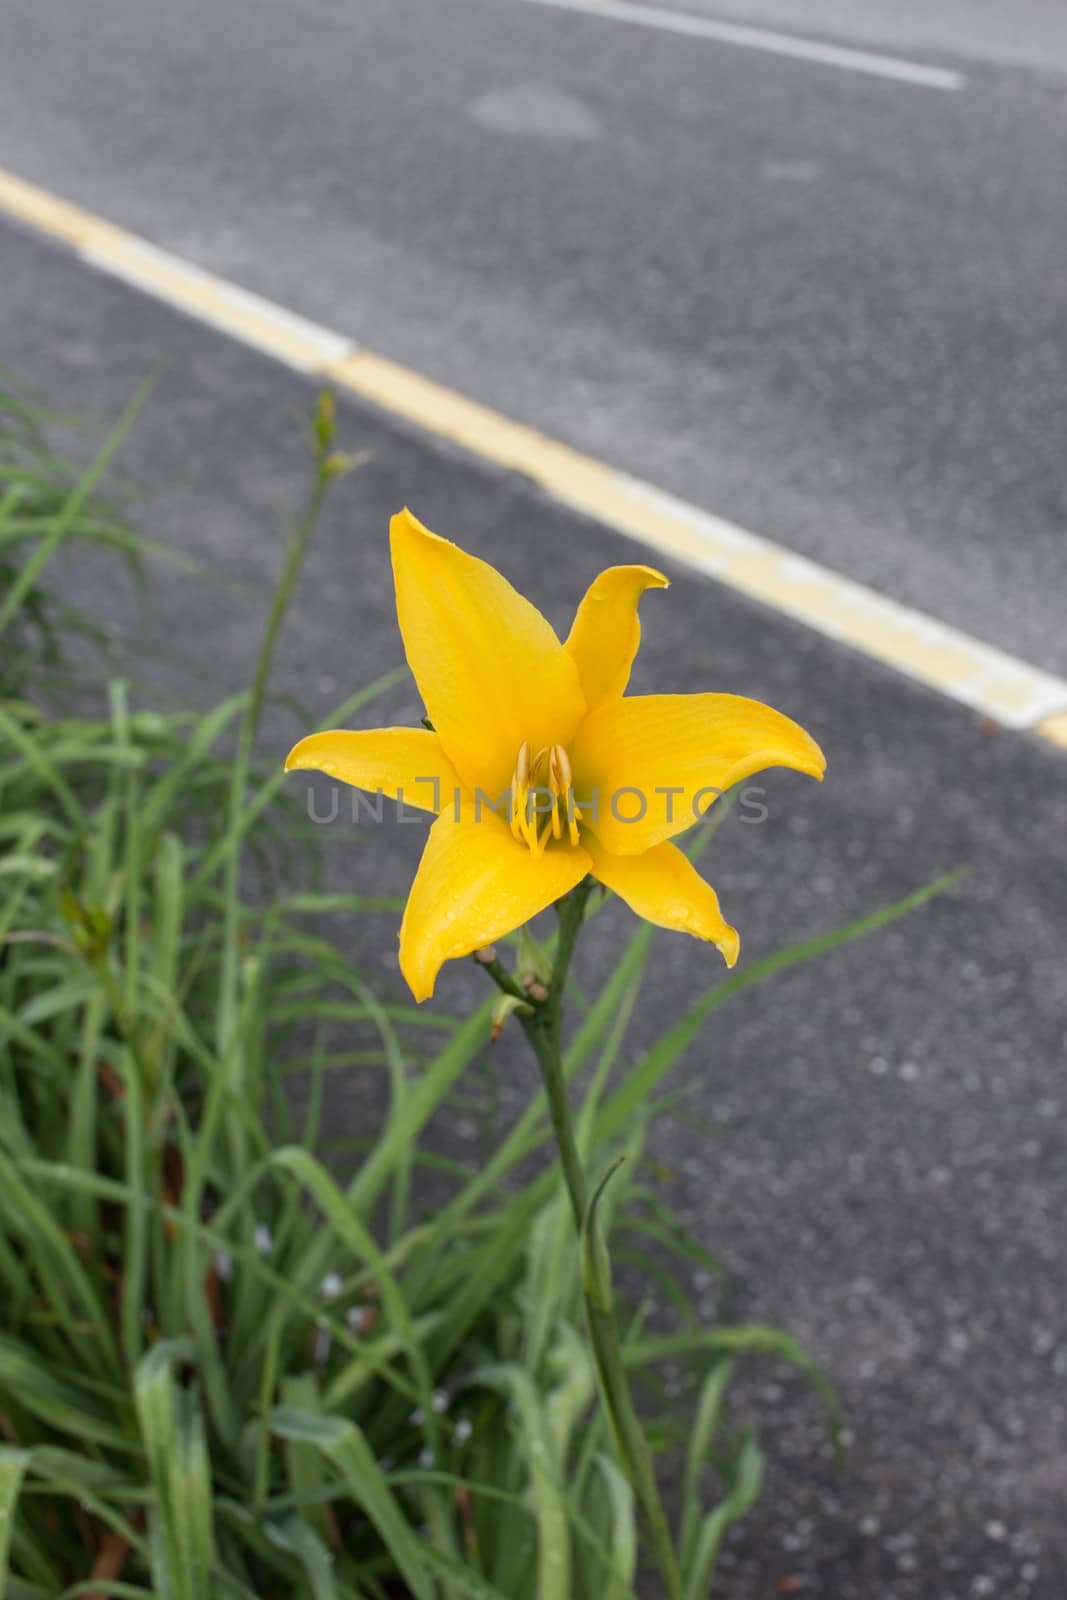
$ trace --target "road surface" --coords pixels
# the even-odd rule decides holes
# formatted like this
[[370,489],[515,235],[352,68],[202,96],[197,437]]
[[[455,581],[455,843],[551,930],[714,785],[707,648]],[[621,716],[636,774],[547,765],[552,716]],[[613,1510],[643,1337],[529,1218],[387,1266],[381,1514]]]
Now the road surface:
[[155,8],[124,0],[73,8],[57,0],[6,0],[0,56],[0,164],[246,286],[682,496],[1044,667],[1067,673],[1062,607],[1067,519],[1067,215],[1067,26],[1057,5],[892,7],[778,0],[729,7],[735,17],[808,31],[861,49],[925,55],[964,74],[964,88],[951,93],[515,0],[192,0]]
[[[513,0],[302,0],[80,8],[7,0],[0,53],[0,165],[528,422],[1052,670],[1064,672],[1065,61],[1053,7],[967,9],[776,3],[683,9],[960,74],[951,91]],[[818,1409],[804,1389],[761,1371],[746,1396],[765,1424],[773,1465],[767,1495],[724,1553],[722,1600],[795,1593],[844,1600],[1061,1600],[1067,1589],[1066,1321],[1067,798],[1063,754],[1020,735],[990,732],[971,714],[705,580],[672,568],[673,589],[649,598],[638,688],[722,688],[764,697],[810,725],[831,759],[825,786],[772,778],[766,824],[724,828],[708,866],[751,958],[881,904],[963,861],[966,882],[906,924],[739,999],[684,1063],[694,1100],[656,1135],[678,1202],[734,1275],[734,1315],[781,1321],[808,1343],[842,1388],[854,1442],[847,1476],[833,1478]],[[207,698],[242,683],[280,547],[271,534],[300,493],[308,383],[0,222],[2,357],[64,402],[115,415],[154,360],[162,377],[120,466],[153,488],[152,526],[239,582],[237,590],[168,577],[151,668]],[[333,503],[282,644],[279,682],[321,708],[399,658],[383,540],[388,514],[406,500],[430,523],[494,560],[562,626],[587,579],[634,548],[506,476],[345,401],[344,442],[371,455]],[[422,836],[400,826],[361,849],[343,828],[332,845],[353,889],[403,892]],[[663,935],[636,1037],[651,1037],[708,978],[706,952]],[[387,919],[352,930],[364,963],[395,984],[395,929]],[[457,969],[442,983],[444,1003],[461,1006],[476,975]],[[406,688],[387,710],[407,722],[420,710]],[[602,938],[629,925],[620,909],[605,917]]]

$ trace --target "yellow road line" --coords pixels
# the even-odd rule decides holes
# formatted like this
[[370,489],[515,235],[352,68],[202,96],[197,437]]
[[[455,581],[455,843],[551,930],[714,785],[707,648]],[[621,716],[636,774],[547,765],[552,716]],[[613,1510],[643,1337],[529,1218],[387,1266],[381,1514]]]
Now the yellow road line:
[[1041,737],[1067,750],[1067,711],[1062,711],[1046,718],[1033,730]]
[[299,371],[316,374],[351,350],[352,342],[195,266],[132,235],[100,239],[82,247],[79,252],[86,261],[279,360]]
[[531,478],[557,501],[924,684],[1006,727],[1027,731],[1067,749],[1067,682],[618,470],[356,344],[354,340],[312,322],[197,267],[22,180],[0,171],[0,211],[74,249],[85,261],[302,372],[327,379],[382,410],[397,415],[481,459]]
[[123,232],[86,211],[0,169],[0,209],[28,225],[76,248],[110,238],[130,237]]

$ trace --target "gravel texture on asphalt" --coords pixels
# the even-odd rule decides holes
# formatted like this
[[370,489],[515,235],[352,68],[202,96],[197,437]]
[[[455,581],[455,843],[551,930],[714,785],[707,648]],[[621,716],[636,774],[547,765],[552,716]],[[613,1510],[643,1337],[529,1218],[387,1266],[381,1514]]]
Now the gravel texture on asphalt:
[[[834,1476],[821,1408],[805,1385],[766,1365],[750,1366],[744,1405],[762,1421],[773,1467],[759,1507],[727,1542],[718,1594],[725,1600],[799,1593],[853,1600],[1062,1600],[1067,1590],[1067,1328],[1064,1313],[1067,1195],[1067,890],[1065,758],[1024,738],[988,730],[957,708],[681,570],[669,593],[647,595],[636,689],[722,689],[760,696],[799,717],[825,745],[830,769],[823,787],[779,772],[765,778],[767,820],[757,827],[730,817],[705,863],[743,937],[742,962],[887,902],[961,862],[972,869],[961,885],[900,925],[747,993],[718,1013],[676,1073],[694,1091],[678,1115],[656,1127],[652,1148],[673,1174],[669,1195],[731,1271],[733,1317],[775,1320],[804,1340],[842,1390],[852,1442],[847,1472]],[[224,586],[161,569],[144,667],[149,678],[206,701],[244,682],[281,546],[280,514],[297,506],[308,477],[302,435],[313,392],[302,380],[10,229],[0,228],[5,362],[43,385],[54,403],[114,417],[153,362],[159,382],[119,460],[119,470],[157,493],[145,514],[150,528],[234,581]],[[432,526],[495,562],[563,628],[585,583],[604,565],[634,558],[635,547],[550,505],[526,481],[487,472],[362,409],[340,404],[341,442],[370,458],[337,492],[313,548],[281,646],[276,688],[298,692],[319,712],[400,658],[385,540],[388,515],[406,501]],[[334,868],[353,891],[404,892],[424,830],[392,824],[361,834],[337,822],[329,838]],[[636,1051],[717,975],[714,952],[663,933],[629,1047]],[[353,946],[384,988],[398,987],[393,918],[353,925]],[[631,918],[614,906],[591,929],[581,968],[593,981]],[[522,1103],[531,1080],[518,1038],[501,1044],[506,1106]],[[477,975],[463,963],[442,979],[440,1001],[453,1010],[477,992]],[[77,576],[83,595],[118,614],[129,609],[91,565]],[[372,720],[417,721],[421,706],[411,687],[396,689]],[[358,1117],[365,1091],[358,1081],[337,1086],[336,1118]],[[267,732],[279,760],[299,725],[278,713]],[[717,1312],[716,1287],[697,1277],[691,1287],[710,1317]]]

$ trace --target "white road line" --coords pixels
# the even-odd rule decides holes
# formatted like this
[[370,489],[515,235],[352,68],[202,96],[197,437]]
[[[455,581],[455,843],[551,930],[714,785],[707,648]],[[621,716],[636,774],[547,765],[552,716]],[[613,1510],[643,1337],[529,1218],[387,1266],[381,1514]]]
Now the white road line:
[[966,77],[960,72],[781,32],[727,22],[639,3],[634,0],[523,0],[523,2],[745,48],[942,91],[959,91],[966,86]]

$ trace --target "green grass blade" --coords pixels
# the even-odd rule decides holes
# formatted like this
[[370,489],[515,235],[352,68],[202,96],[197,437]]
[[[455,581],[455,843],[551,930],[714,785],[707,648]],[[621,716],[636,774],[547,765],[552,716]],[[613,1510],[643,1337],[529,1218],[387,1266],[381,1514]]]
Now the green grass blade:
[[281,1518],[264,1521],[264,1531],[268,1540],[278,1548],[295,1557],[306,1573],[314,1600],[339,1600],[334,1574],[333,1558],[328,1547],[308,1523],[294,1514]]
[[742,1446],[735,1470],[733,1485],[727,1497],[703,1522],[697,1540],[695,1553],[685,1587],[685,1600],[708,1600],[716,1561],[727,1528],[747,1513],[759,1495],[765,1463],[763,1455],[753,1436],[748,1436]]
[[0,1600],[5,1600],[5,1576],[8,1572],[8,1559],[16,1507],[23,1478],[31,1457],[27,1451],[0,1447]]
[[95,460],[68,495],[34,553],[21,567],[4,603],[0,607],[0,637],[26,600],[44,569],[67,534],[82,508],[96,487],[125,438],[155,382],[154,376],[142,384],[106,440]]
[[470,1375],[472,1383],[498,1388],[510,1396],[516,1412],[516,1439],[525,1459],[537,1524],[537,1600],[571,1600],[571,1546],[566,1503],[562,1492],[560,1466],[553,1449],[554,1439],[549,1417],[529,1373],[518,1364],[495,1364],[478,1368]]
[[211,1471],[198,1392],[178,1386],[175,1368],[194,1359],[195,1348],[190,1340],[158,1342],[140,1362],[134,1376],[134,1396],[140,1430],[155,1498],[150,1520],[150,1545],[153,1580],[162,1600],[198,1600],[210,1593],[214,1554]]
[[39,1352],[6,1336],[0,1336],[0,1393],[16,1396],[21,1409],[65,1435],[127,1454],[137,1453],[136,1443],[122,1420],[116,1420],[114,1396],[106,1406],[85,1388],[72,1381],[60,1378],[42,1362]]
[[602,1600],[631,1600],[637,1565],[637,1534],[633,1491],[625,1476],[611,1457],[599,1452],[594,1459],[594,1466],[607,1490],[610,1512],[610,1536],[606,1543],[611,1556],[611,1566],[602,1590]]
[[703,1466],[710,1454],[712,1442],[720,1419],[725,1395],[734,1372],[734,1362],[729,1358],[721,1361],[709,1372],[702,1385],[686,1456],[686,1462],[682,1493],[682,1515],[679,1546],[683,1577],[694,1564],[701,1514],[700,1477]]
[[316,1446],[329,1459],[338,1476],[338,1490],[360,1505],[377,1530],[415,1600],[433,1600],[433,1587],[428,1575],[425,1548],[411,1528],[364,1435],[353,1421],[279,1406],[271,1414],[271,1430],[276,1437]]
[[635,1368],[664,1360],[671,1361],[694,1355],[718,1357],[749,1354],[781,1360],[803,1373],[823,1399],[829,1415],[835,1446],[839,1443],[841,1407],[838,1395],[812,1357],[792,1335],[770,1325],[756,1323],[695,1330],[660,1336],[643,1336],[629,1340],[622,1355],[627,1366]]

